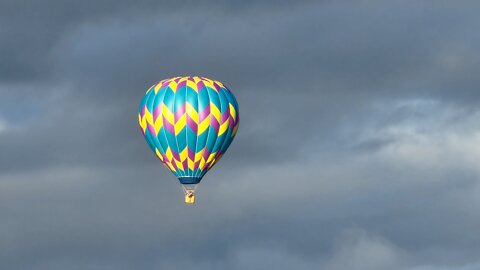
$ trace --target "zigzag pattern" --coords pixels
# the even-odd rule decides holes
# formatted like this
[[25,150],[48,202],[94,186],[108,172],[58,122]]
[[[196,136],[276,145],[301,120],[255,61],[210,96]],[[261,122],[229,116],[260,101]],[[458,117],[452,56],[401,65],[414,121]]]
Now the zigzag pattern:
[[205,174],[223,155],[231,143],[238,129],[239,119],[238,103],[229,89],[220,82],[203,77],[176,77],[160,81],[149,88],[140,104],[138,115],[139,124],[148,144],[165,166],[179,178],[186,177],[202,178]]

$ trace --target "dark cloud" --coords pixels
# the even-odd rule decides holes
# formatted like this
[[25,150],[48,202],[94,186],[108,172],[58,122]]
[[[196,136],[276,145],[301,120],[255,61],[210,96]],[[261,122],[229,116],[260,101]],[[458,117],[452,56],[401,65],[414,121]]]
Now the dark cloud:
[[[348,1],[260,1],[120,1],[3,1],[0,5],[2,42],[0,53],[0,263],[7,269],[172,269],[194,267],[198,269],[401,269],[412,270],[477,269],[479,264],[479,172],[479,90],[480,82],[476,74],[480,61],[476,50],[480,41],[476,34],[479,24],[475,1],[456,3],[362,1],[354,4]],[[240,103],[241,125],[236,140],[218,166],[214,167],[199,189],[198,205],[190,209],[183,206],[181,191],[172,176],[161,167],[144,142],[136,122],[136,108],[145,89],[162,78],[186,74],[198,74],[224,81],[232,90]]]

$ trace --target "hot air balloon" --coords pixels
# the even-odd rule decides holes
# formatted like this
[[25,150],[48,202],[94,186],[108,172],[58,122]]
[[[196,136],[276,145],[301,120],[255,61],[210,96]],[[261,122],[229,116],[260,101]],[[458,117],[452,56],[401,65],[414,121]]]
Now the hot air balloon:
[[239,123],[239,111],[237,102],[234,96],[228,88],[220,82],[203,77],[193,76],[176,77],[160,81],[149,88],[140,103],[138,114],[138,118],[141,129],[147,143],[151,149],[165,166],[169,170],[176,176],[182,185],[185,195],[185,202],[192,205],[195,200],[195,189],[209,169],[217,163],[230,145],[237,131]]

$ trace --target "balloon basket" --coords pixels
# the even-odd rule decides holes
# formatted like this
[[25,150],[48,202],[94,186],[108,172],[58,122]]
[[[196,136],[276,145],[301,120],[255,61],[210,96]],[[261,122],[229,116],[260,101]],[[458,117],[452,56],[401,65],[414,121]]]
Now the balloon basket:
[[197,186],[196,184],[184,184],[182,186],[185,196],[185,203],[188,204],[194,204],[195,202],[195,190]]
[[194,204],[195,202],[195,195],[190,195],[192,196],[185,195],[185,203],[188,204]]

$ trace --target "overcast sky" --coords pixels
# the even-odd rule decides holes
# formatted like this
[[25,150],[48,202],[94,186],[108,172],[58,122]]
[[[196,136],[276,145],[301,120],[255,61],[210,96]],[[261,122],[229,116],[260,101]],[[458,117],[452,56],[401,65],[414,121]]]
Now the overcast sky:
[[[0,268],[11,270],[147,270],[193,268],[201,270],[290,269],[357,270],[480,270],[480,36],[479,1],[219,1],[98,0],[94,1],[46,0],[42,1],[0,0]],[[224,158],[208,173],[197,191],[197,204],[192,207],[183,204],[183,194],[177,180],[159,163],[144,141],[137,124],[137,107],[146,89],[155,82],[170,76],[200,75],[224,82],[238,98],[241,120],[238,134]]]

